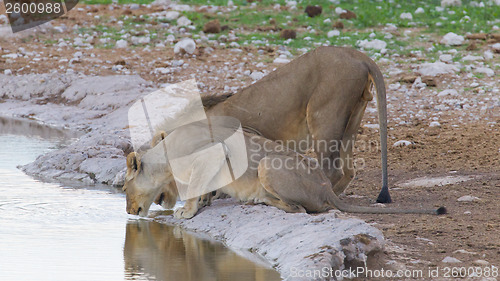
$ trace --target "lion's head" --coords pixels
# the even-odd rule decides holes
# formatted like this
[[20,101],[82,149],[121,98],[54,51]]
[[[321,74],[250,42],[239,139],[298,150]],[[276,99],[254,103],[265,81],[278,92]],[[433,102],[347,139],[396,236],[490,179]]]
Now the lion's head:
[[[166,208],[170,209],[174,207],[178,196],[177,189],[170,169],[167,163],[150,163],[146,155],[142,162],[138,153],[132,152],[127,157],[127,170],[125,178],[125,183],[123,189],[126,194],[127,205],[126,207],[127,213],[135,215],[143,216],[147,215],[150,207],[153,202]],[[164,138],[163,134],[159,139],[156,135],[152,140],[152,148]]]

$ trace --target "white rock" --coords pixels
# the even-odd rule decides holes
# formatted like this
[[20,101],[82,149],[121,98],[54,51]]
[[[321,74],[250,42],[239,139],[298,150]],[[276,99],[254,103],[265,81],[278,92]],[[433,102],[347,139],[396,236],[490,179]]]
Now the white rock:
[[455,34],[456,33],[450,32],[444,36],[440,42],[442,44],[450,46],[462,45],[463,44],[465,39],[463,36]]
[[331,38],[335,36],[339,36],[340,35],[340,31],[336,30],[332,30],[328,32],[327,35],[328,38]]
[[433,63],[424,63],[419,66],[418,71],[422,76],[437,76],[443,74],[454,74],[454,73],[459,71],[458,67],[454,65],[448,64],[441,62],[437,62]]
[[439,60],[445,62],[449,63],[452,62],[453,56],[449,54],[444,54],[439,56]]
[[186,26],[191,25],[192,22],[187,18],[188,17],[183,16],[178,19],[177,20],[177,25],[180,26]]
[[281,56],[279,57],[275,59],[274,59],[273,63],[278,63],[285,64],[290,62],[290,60],[286,58],[282,58]]
[[498,53],[499,51],[500,53],[500,43],[495,43],[497,44],[493,44],[491,47],[494,51]]
[[490,263],[488,261],[484,260],[475,260],[474,262],[473,260],[473,265],[480,266],[488,266]]
[[328,18],[324,20],[323,23],[331,23],[331,19]]
[[479,201],[481,200],[477,197],[469,195],[464,195],[466,196],[463,196],[457,199],[458,202],[472,202]]
[[453,6],[460,6],[462,5],[461,0],[441,0],[441,5],[442,7]]
[[130,5],[130,10],[137,10],[141,7],[140,6],[139,4],[134,4],[136,3]]
[[409,141],[405,140],[400,140],[396,142],[393,145],[393,147],[402,147],[412,145],[413,143]]
[[481,56],[478,56],[468,55],[464,57],[463,56],[462,61],[476,61],[483,60],[485,59]]
[[78,51],[79,52],[75,52],[73,55],[74,58],[82,58],[83,54],[82,52]]
[[491,68],[485,67],[481,67],[474,70],[475,73],[481,73],[485,74],[489,77],[491,77],[495,75],[494,69],[493,71]]
[[486,60],[490,60],[494,58],[494,55],[491,51],[487,50],[483,53],[483,55]]
[[85,44],[83,42],[82,38],[77,37],[74,39],[74,43],[73,44],[77,46],[84,46]]
[[439,123],[440,122],[434,121],[430,123],[429,126],[430,127],[441,127],[441,124]]
[[386,48],[387,44],[386,42],[378,39],[376,39],[371,41],[367,40],[364,40],[358,41],[358,46],[359,46],[366,49],[374,49],[381,50]]
[[5,75],[11,75],[12,74],[12,70],[10,69],[5,69],[4,72]]
[[474,82],[470,84],[470,87],[474,88],[479,86],[480,84],[476,82]]
[[259,80],[265,76],[266,75],[262,72],[258,71],[255,71],[250,74],[250,77],[255,81]]
[[413,18],[411,13],[409,12],[405,12],[407,13],[401,13],[400,18],[400,19],[407,20],[412,20]]
[[466,215],[470,215],[473,213],[470,211],[466,211],[462,214]]
[[182,54],[184,53],[193,54],[196,48],[196,44],[193,39],[189,38],[185,38],[175,44],[174,49],[174,53],[177,54]]
[[380,128],[379,124],[365,124],[364,127],[372,129],[380,129]]
[[444,90],[438,94],[438,97],[453,96],[458,96],[458,91],[454,89],[448,89]]
[[170,21],[175,20],[180,17],[180,12],[176,11],[167,11],[164,16],[166,20]]
[[444,263],[461,263],[461,261],[455,258],[447,256],[448,257],[446,257],[441,261]]
[[175,42],[175,36],[173,34],[169,34],[166,39],[167,42],[172,43],[174,40]]
[[425,13],[425,10],[421,7],[420,7],[416,9],[415,14],[418,14]]
[[346,12],[346,10],[339,7],[337,7],[335,8],[335,12],[338,16],[339,15]]
[[127,48],[128,44],[129,43],[125,40],[121,39],[117,41],[115,45],[115,48]]

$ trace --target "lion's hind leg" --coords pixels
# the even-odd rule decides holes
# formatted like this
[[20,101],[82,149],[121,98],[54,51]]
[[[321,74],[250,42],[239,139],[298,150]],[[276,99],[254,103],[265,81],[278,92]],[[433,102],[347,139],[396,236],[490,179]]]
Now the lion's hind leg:
[[[318,165],[310,165],[315,160],[298,155],[295,157],[280,155],[268,155],[260,161],[258,169],[258,177],[262,185],[269,193],[282,202],[302,212],[320,212],[325,211],[331,208],[326,199],[325,193],[332,192],[330,182]],[[278,206],[271,204],[279,208]]]

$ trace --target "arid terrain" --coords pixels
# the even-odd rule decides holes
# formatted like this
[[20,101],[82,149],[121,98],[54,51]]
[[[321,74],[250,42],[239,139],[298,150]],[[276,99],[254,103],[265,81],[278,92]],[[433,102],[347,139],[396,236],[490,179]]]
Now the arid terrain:
[[[425,278],[429,268],[442,267],[500,267],[500,63],[500,31],[496,29],[489,35],[458,34],[466,37],[457,45],[440,44],[443,34],[424,32],[422,26],[394,27],[381,26],[362,31],[350,26],[350,32],[374,32],[409,44],[402,47],[389,44],[383,55],[380,49],[355,46],[373,57],[384,74],[387,88],[389,139],[389,181],[393,202],[390,207],[436,208],[444,205],[449,213],[441,216],[421,215],[355,215],[383,231],[388,243],[378,266],[385,268],[424,270],[424,279],[440,280],[437,278]],[[140,17],[173,9],[160,5],[142,5],[138,8],[130,5],[79,5],[67,15],[39,28],[7,36],[10,32],[4,24],[0,43],[0,71],[5,74],[14,75],[49,72],[94,75],[137,74],[157,86],[195,78],[203,95],[216,95],[234,93],[313,47],[294,48],[273,44],[253,44],[250,38],[246,45],[237,40],[237,32],[251,32],[244,26],[227,31],[224,38],[197,33],[196,48],[193,54],[174,53],[174,45],[184,37],[191,37],[190,29],[179,28],[172,23],[163,23],[153,17]],[[355,155],[358,160],[358,173],[342,198],[353,204],[373,205],[381,183],[379,140],[376,115],[376,104],[374,100],[368,107],[359,133]],[[124,27],[117,21],[127,15],[132,27],[126,31],[128,46],[121,48],[108,45],[105,33]],[[157,31],[158,36],[140,42],[149,27],[171,29],[176,37],[168,39]],[[215,12],[207,8],[196,7],[199,14],[209,19]],[[393,146],[397,141],[408,141],[401,145]],[[264,23],[262,28],[267,28],[270,24]],[[430,64],[430,70],[425,68],[426,63]],[[308,29],[302,26],[298,32]],[[143,22],[150,24],[145,29]],[[269,28],[269,32],[280,33]]]

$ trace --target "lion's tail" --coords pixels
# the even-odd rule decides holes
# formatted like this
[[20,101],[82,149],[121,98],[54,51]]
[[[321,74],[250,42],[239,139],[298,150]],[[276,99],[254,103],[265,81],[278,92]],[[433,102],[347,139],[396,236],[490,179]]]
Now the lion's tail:
[[388,203],[392,202],[389,192],[388,185],[387,158],[387,113],[386,90],[383,75],[378,67],[372,59],[368,58],[368,62],[367,64],[372,82],[375,85],[378,110],[378,115],[380,131],[381,152],[382,176],[382,188],[380,193],[377,199],[377,202],[382,203]]

